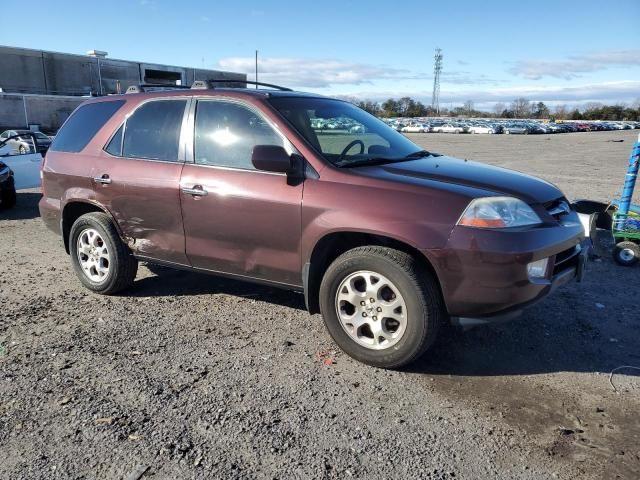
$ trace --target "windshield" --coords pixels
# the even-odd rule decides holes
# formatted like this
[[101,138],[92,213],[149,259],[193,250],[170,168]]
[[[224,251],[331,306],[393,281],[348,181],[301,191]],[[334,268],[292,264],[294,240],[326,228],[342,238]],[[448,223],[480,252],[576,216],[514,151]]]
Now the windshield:
[[292,125],[297,131],[311,143],[326,160],[337,166],[344,167],[395,162],[409,158],[430,155],[419,147],[375,117],[347,102],[332,99],[300,97],[277,97],[270,100],[272,104]]

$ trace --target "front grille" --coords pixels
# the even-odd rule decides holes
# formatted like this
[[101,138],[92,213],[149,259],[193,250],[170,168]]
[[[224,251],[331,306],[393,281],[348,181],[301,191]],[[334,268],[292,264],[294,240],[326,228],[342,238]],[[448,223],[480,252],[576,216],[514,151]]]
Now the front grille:
[[581,245],[576,245],[576,246],[558,253],[555,257],[553,272],[553,276],[570,268],[577,267],[578,258],[581,250]]

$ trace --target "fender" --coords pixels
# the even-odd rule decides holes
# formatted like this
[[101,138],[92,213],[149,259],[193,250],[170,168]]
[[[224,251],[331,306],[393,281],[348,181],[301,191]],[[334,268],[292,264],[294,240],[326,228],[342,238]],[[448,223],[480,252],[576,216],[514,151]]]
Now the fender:
[[[113,214],[105,207],[94,200],[86,197],[73,195],[69,197],[65,197],[61,202],[60,230],[64,243],[66,252],[69,253],[69,241],[68,234],[71,228],[73,222],[66,223],[64,218],[68,215],[64,215],[68,208],[72,208],[76,205],[83,205],[83,207],[79,208],[79,216],[90,211],[100,211],[108,215],[122,240],[127,244],[120,227]],[[77,191],[73,193],[81,193],[77,190],[86,191],[85,189],[72,189]],[[77,217],[75,215],[74,222]]]

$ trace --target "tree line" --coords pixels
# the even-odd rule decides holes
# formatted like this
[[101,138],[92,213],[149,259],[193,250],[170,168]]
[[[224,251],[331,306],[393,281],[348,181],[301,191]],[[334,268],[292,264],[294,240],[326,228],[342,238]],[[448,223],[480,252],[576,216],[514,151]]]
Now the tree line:
[[[543,101],[533,102],[526,98],[520,96],[508,104],[500,102],[496,103],[491,111],[476,110],[473,100],[468,100],[462,105],[450,109],[440,108],[440,116],[469,117],[512,118],[528,118],[560,120],[605,120],[618,121],[623,120],[640,121],[640,98],[631,105],[607,105],[596,102],[585,103],[581,108],[559,105],[550,108]],[[398,99],[390,98],[381,102],[351,98],[347,99],[373,115],[390,118],[397,117],[423,117],[436,116],[436,111],[430,106],[409,97],[403,97]]]

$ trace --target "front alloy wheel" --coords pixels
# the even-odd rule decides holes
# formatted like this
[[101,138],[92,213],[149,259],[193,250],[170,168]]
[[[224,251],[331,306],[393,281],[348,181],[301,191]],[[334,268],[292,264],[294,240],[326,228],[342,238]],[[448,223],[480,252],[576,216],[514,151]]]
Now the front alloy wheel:
[[335,299],[336,311],[342,327],[345,331],[355,342],[364,347],[375,350],[390,348],[400,340],[405,332],[407,323],[406,317],[407,309],[406,304],[397,286],[386,277],[378,273],[370,271],[358,271],[346,277],[338,288]]
[[336,258],[326,270],[322,279],[319,292],[320,309],[327,329],[334,340],[343,351],[357,360],[370,365],[385,368],[397,368],[414,361],[432,345],[446,316],[440,290],[435,278],[420,259],[405,252],[382,246],[363,246],[351,249]]

